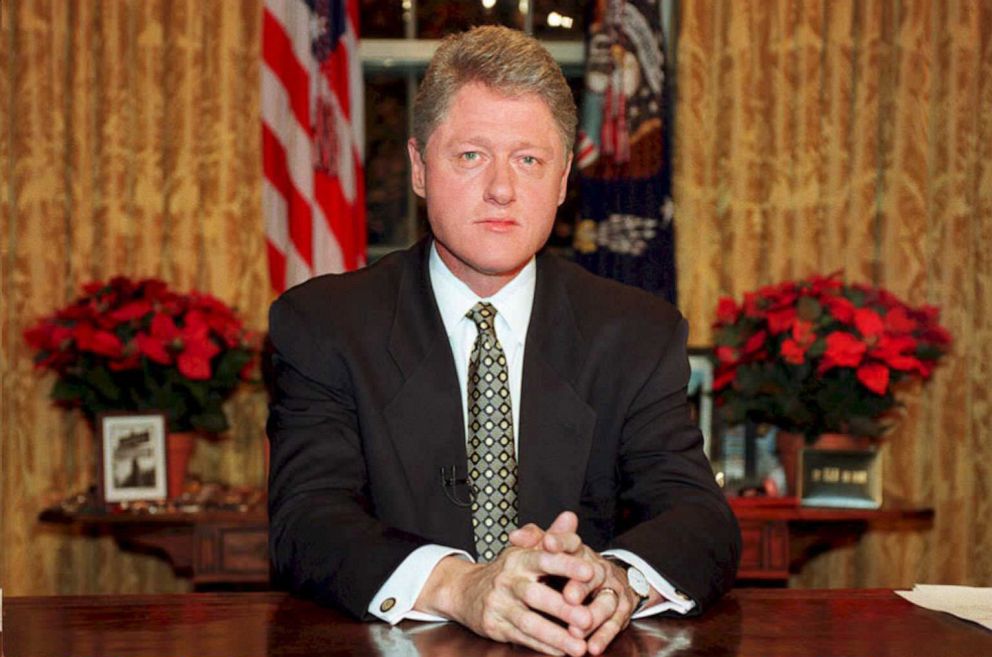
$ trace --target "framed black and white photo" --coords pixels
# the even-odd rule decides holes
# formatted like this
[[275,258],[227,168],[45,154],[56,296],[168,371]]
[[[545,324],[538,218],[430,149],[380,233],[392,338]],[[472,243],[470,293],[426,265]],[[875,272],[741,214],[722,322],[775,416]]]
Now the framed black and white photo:
[[715,365],[712,350],[703,348],[690,348],[689,352],[690,378],[687,389],[687,396],[693,416],[699,426],[704,439],[704,451],[711,460],[714,456],[713,441],[716,434],[715,418],[713,403],[713,389]]
[[137,414],[108,414],[100,416],[99,422],[101,438],[101,463],[102,469],[101,486],[104,502],[111,503],[166,499],[167,493],[165,428],[165,415],[156,413]]

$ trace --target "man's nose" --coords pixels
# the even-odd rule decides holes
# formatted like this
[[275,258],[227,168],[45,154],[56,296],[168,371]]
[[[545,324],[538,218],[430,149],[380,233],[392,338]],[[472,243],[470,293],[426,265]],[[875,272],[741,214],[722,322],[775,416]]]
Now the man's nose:
[[491,166],[485,192],[486,200],[501,205],[510,204],[515,198],[515,174],[509,161],[502,161],[496,160]]

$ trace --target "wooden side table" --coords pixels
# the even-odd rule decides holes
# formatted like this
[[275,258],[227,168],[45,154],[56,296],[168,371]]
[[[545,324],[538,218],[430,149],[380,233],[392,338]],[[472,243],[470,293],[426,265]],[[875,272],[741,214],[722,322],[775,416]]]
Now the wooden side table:
[[67,513],[57,507],[41,512],[40,521],[78,525],[87,531],[112,535],[122,549],[160,554],[169,561],[176,575],[191,578],[196,589],[216,584],[267,585],[270,579],[268,549],[268,520],[264,508],[235,511],[169,512],[152,514],[126,511],[101,513],[95,512]]
[[738,579],[783,584],[787,584],[790,573],[797,573],[810,558],[830,549],[854,543],[870,528],[889,530],[921,530],[931,527],[934,513],[932,508],[913,508],[893,502],[878,510],[816,507],[802,507],[796,498],[730,498],[730,504],[739,521],[743,543]]
[[[90,532],[111,534],[123,549],[160,554],[168,560],[178,576],[191,577],[196,589],[221,584],[263,586],[269,583],[268,522],[264,508],[235,511],[172,512],[151,514],[144,512],[91,512],[69,513],[54,507],[41,513],[41,521],[77,525]],[[845,509],[799,506],[797,498],[731,498],[730,502],[741,527],[743,546],[738,580],[786,585],[790,574],[798,572],[809,559],[829,549],[854,543],[870,528],[905,531],[930,528],[934,514],[931,508],[913,508],[893,503],[879,510]]]

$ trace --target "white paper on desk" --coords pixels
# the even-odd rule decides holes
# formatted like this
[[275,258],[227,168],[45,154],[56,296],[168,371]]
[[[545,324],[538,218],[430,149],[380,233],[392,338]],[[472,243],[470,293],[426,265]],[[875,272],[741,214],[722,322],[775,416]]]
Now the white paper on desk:
[[966,620],[973,621],[992,631],[992,588],[942,585],[929,585],[917,584],[912,591],[896,591],[894,592],[912,603],[927,609],[949,613]]

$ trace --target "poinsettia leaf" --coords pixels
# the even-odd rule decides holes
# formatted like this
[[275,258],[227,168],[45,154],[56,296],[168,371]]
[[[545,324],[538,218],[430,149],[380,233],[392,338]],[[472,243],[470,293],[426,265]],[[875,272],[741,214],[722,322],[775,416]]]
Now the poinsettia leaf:
[[843,295],[857,307],[863,307],[866,302],[866,294],[861,289],[851,287],[849,288],[845,288]]
[[752,365],[746,365],[738,368],[735,382],[738,390],[741,394],[748,395],[757,393],[760,387],[764,383],[765,379],[760,367]]
[[[148,395],[153,396],[162,388],[154,368],[148,359],[143,359],[142,368],[142,387],[146,390]],[[141,394],[140,390],[133,390],[131,394]]]
[[177,407],[173,412],[167,413],[168,425],[169,432],[186,432],[193,431],[197,428],[191,422],[189,414],[183,410],[181,413]]
[[715,332],[714,338],[715,344],[721,346],[738,347],[743,344],[743,339],[741,330],[737,325],[723,326]]
[[229,424],[222,409],[217,407],[189,417],[192,425],[199,430],[211,433],[219,433],[229,429]]
[[193,381],[185,378],[181,378],[177,385],[186,389],[198,405],[203,406],[207,401],[210,390],[210,385],[209,381]]
[[943,355],[943,351],[936,346],[924,343],[918,343],[915,352],[916,357],[921,360],[938,360]]
[[86,386],[73,379],[58,379],[53,385],[49,395],[54,401],[64,403],[70,403],[79,400],[84,394]]
[[862,416],[852,416],[848,422],[848,430],[851,434],[860,436],[877,437],[881,435],[882,427],[878,422],[870,418]]
[[813,342],[807,351],[807,356],[811,358],[819,358],[826,352],[827,344],[825,338],[819,338]]
[[232,349],[223,354],[217,361],[214,379],[216,386],[232,388],[236,386],[238,382],[238,376],[241,370],[251,359],[251,354],[244,350],[238,349]]
[[113,401],[121,399],[121,390],[108,370],[104,367],[98,366],[87,371],[84,375],[84,381],[103,397],[109,400]]

